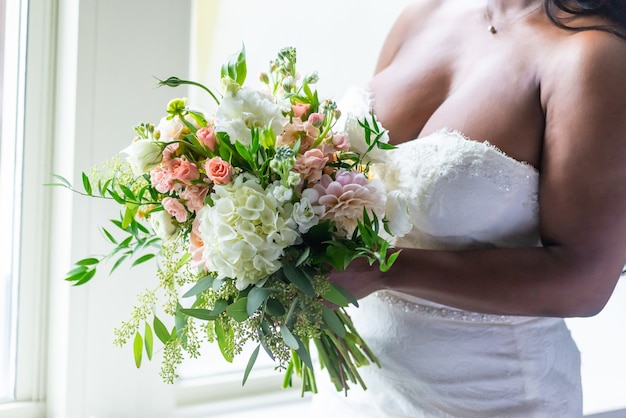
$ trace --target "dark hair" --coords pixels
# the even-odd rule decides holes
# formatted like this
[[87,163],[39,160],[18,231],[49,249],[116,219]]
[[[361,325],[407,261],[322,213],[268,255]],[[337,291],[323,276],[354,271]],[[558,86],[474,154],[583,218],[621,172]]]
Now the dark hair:
[[[558,27],[574,31],[591,30],[600,30],[612,33],[626,40],[626,0],[544,0],[544,8],[548,16]],[[570,27],[559,18],[556,15],[559,9],[567,13],[577,16],[595,16],[603,18],[610,22],[604,25],[596,25],[580,27]]]

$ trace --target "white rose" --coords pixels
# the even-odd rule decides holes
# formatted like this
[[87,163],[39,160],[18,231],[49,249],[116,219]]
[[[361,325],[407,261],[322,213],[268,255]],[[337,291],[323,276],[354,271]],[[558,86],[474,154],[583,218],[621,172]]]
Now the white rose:
[[161,163],[162,159],[162,147],[157,143],[147,139],[140,139],[132,142],[130,146],[123,150],[121,152],[127,155],[127,161],[130,164],[135,175],[139,176],[149,171]]
[[170,214],[165,211],[158,211],[160,212],[155,212],[150,215],[150,222],[153,229],[155,233],[158,237],[162,239],[167,240],[175,236],[177,232],[178,228],[174,223],[173,218]]
[[265,128],[270,126],[277,135],[281,133],[289,119],[283,115],[284,107],[274,102],[272,96],[268,95],[256,90],[244,87],[233,93],[228,94],[222,101],[217,110],[215,117],[215,131],[227,133],[232,141],[238,141],[245,145],[250,145],[251,141],[251,128]]
[[293,217],[298,226],[298,230],[303,234],[307,232],[312,227],[318,224],[319,220],[315,213],[310,201],[303,197],[300,201],[294,204]]

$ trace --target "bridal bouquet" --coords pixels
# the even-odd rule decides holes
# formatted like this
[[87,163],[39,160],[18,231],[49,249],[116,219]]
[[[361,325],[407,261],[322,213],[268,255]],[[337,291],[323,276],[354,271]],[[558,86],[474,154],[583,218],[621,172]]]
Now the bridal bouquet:
[[60,175],[56,184],[88,196],[115,200],[122,208],[119,218],[111,220],[114,229],[101,229],[114,248],[108,255],[83,258],[67,274],[66,280],[80,286],[92,279],[104,261],[112,260],[111,272],[126,260],[134,266],[155,258],[158,265],[154,287],[142,293],[130,319],[115,331],[115,344],[122,345],[132,340],[137,368],[144,354],[151,360],[155,337],[163,344],[162,378],[172,383],[184,352],[195,358],[203,341],[216,342],[224,358],[230,362],[250,341],[256,345],[243,375],[244,384],[262,348],[285,374],[284,386],[291,386],[294,373],[301,377],[302,391],[317,392],[311,350],[315,347],[321,368],[327,371],[337,390],[347,390],[351,382],[366,387],[356,368],[378,361],[353,325],[344,307],[358,303],[348,292],[327,280],[331,269],[342,270],[356,257],[366,257],[383,271],[389,269],[397,256],[379,228],[385,228],[386,193],[381,181],[370,178],[368,152],[390,149],[386,132],[371,113],[358,120],[354,115],[343,115],[345,130],[335,130],[341,112],[332,100],[321,100],[313,86],[318,80],[316,73],[302,77],[296,72],[296,50],[285,47],[270,64],[269,72],[261,75],[262,90],[244,86],[247,71],[244,48],[221,68],[222,95],[198,83],[173,77],[159,83],[168,86],[192,85],[204,89],[218,105],[213,115],[191,108],[182,97],[167,104],[167,113],[157,125],[143,123],[135,127],[136,139],[122,152],[127,158],[116,158],[82,176],[82,189],[78,190]]

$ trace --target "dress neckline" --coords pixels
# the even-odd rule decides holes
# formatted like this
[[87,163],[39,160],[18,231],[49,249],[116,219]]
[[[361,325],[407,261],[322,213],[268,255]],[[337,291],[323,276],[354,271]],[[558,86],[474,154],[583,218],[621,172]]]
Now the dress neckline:
[[517,166],[522,167],[528,171],[533,173],[539,177],[539,170],[534,166],[524,161],[521,161],[512,157],[498,147],[487,141],[481,141],[470,138],[461,131],[443,127],[425,136],[416,138],[398,145],[406,144],[415,141],[420,141],[428,139],[438,135],[444,135],[451,136],[477,147],[483,147],[492,150]]

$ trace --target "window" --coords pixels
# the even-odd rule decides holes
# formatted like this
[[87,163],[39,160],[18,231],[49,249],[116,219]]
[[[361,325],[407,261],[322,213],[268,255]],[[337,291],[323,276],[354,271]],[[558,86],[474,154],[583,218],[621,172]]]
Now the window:
[[19,266],[20,226],[22,151],[23,146],[20,120],[22,113],[19,108],[22,94],[18,81],[23,70],[19,40],[20,25],[19,15],[20,11],[19,2],[10,2],[0,0],[0,19],[2,30],[0,34],[0,106],[0,193],[2,200],[0,207],[0,218],[6,226],[3,230],[0,242],[0,402],[15,400],[17,337],[17,298]]

